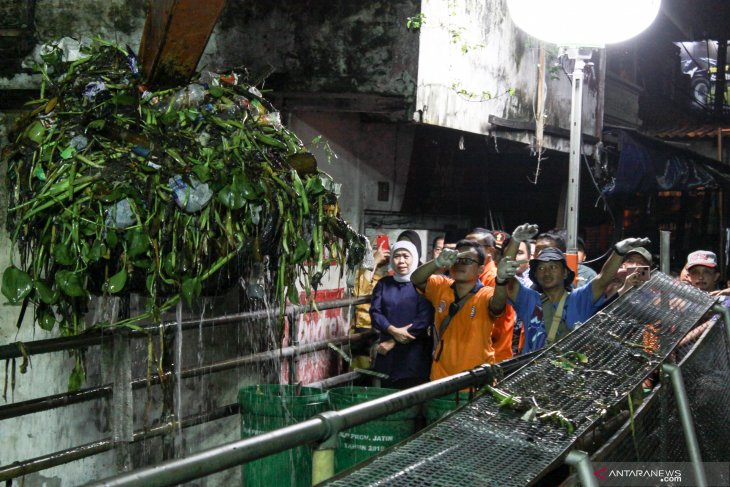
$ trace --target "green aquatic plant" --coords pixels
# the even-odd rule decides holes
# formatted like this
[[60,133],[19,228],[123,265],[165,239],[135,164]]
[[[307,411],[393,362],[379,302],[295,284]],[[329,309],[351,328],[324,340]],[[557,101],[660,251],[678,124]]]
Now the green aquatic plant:
[[[342,266],[354,266],[363,258],[365,239],[339,218],[336,187],[331,177],[318,169],[314,156],[294,133],[281,124],[279,112],[238,73],[203,73],[190,86],[156,91],[145,85],[133,51],[98,39],[82,48],[82,58],[64,63],[61,54],[38,66],[42,81],[39,98],[28,103],[28,113],[18,121],[13,142],[4,148],[2,156],[8,165],[8,229],[14,249],[12,264],[3,272],[1,291],[9,303],[33,308],[35,322],[46,331],[59,326],[63,336],[83,332],[82,317],[91,295],[123,295],[134,291],[148,297],[148,312],[112,324],[100,322],[97,326],[125,326],[137,329],[141,320],[154,320],[182,300],[190,305],[199,296],[223,291],[237,283],[244,270],[254,264],[263,265],[273,290],[270,297],[284,309],[286,301],[298,303],[297,281],[305,291],[316,287],[333,258]],[[82,373],[75,369],[72,386],[83,382]]]

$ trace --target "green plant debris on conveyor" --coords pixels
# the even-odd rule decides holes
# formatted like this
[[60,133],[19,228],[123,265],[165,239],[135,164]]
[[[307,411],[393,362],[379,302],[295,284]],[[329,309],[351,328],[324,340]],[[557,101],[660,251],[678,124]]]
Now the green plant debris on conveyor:
[[303,289],[315,288],[332,258],[351,267],[361,260],[365,241],[338,217],[336,186],[330,177],[317,169],[316,160],[295,134],[281,124],[279,114],[257,89],[246,84],[243,75],[206,72],[186,87],[157,91],[145,85],[132,50],[98,40],[82,48],[83,58],[65,63],[59,49],[49,51],[39,69],[43,79],[39,99],[28,102],[29,112],[17,123],[15,140],[2,151],[8,164],[9,232],[18,257],[2,274],[2,293],[11,304],[33,305],[35,322],[46,331],[59,325],[63,335],[82,333],[81,315],[85,312],[90,295],[140,293],[149,297],[148,313],[114,324],[135,327],[134,322],[155,318],[182,299],[189,304],[200,294],[219,292],[236,284],[244,269],[254,264],[263,269],[275,300],[283,308],[286,298],[298,304],[297,277],[302,276]]

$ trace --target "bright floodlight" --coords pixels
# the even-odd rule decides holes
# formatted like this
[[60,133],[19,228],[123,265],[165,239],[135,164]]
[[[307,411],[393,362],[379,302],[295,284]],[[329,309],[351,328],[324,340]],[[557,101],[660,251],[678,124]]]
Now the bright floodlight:
[[606,44],[620,42],[635,36],[648,27],[655,20],[662,0],[506,0],[513,21],[521,29],[532,36],[544,41],[562,46],[593,47],[602,47]]

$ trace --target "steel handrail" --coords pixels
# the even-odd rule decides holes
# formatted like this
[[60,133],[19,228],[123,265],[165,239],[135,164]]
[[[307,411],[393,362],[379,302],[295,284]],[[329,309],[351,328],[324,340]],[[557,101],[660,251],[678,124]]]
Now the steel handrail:
[[330,411],[320,414],[309,420],[249,438],[228,443],[199,452],[186,458],[170,461],[87,484],[91,486],[170,486],[205,476],[237,466],[250,461],[306,444],[325,441],[342,430],[365,423],[373,419],[390,414],[462,389],[491,383],[499,366],[482,365],[468,371],[385,396],[338,411]]
[[[39,354],[61,351],[102,344],[104,340],[110,340],[115,331],[115,328],[95,328],[83,334],[71,337],[64,337],[16,343],[0,346],[0,360],[6,360]],[[183,330],[195,328],[205,328],[221,324],[272,318],[278,318],[282,316],[278,308],[271,308],[262,310],[250,311],[216,317],[188,320],[184,320],[179,323],[175,321],[170,321],[156,325],[145,326],[142,330],[129,330],[129,338],[147,338],[151,335],[157,335],[179,327]],[[336,308],[369,303],[371,296],[362,296],[351,298],[325,301],[313,304],[293,305],[286,306],[284,316],[295,316],[300,314]]]

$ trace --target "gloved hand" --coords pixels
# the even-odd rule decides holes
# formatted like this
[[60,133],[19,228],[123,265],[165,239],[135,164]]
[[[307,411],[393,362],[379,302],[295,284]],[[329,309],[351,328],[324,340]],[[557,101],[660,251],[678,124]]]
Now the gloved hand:
[[452,266],[455,262],[458,257],[459,252],[454,249],[444,248],[440,254],[434,260],[435,264],[440,268],[444,267],[448,268]]
[[518,242],[528,240],[534,237],[538,232],[538,226],[534,224],[524,223],[516,228],[512,233],[511,238]]
[[641,247],[646,246],[650,244],[650,239],[646,238],[627,238],[615,244],[613,248],[618,255],[623,256],[633,249],[637,247]]
[[503,257],[500,261],[497,267],[497,273],[496,280],[497,284],[504,284],[507,279],[515,277],[515,276],[520,265],[524,263],[524,261],[517,261],[509,257]]

